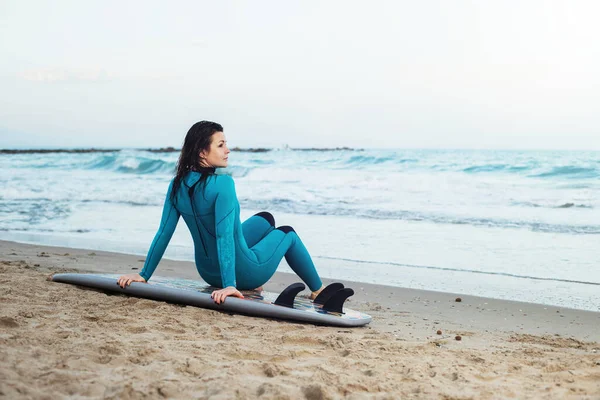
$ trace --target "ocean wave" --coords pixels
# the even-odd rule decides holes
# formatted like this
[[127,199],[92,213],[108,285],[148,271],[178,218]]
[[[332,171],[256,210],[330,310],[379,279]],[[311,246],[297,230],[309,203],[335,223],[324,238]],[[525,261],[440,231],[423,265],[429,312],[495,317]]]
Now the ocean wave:
[[150,174],[159,172],[166,173],[174,173],[176,164],[174,161],[167,161],[160,159],[154,159],[145,157],[138,155],[123,156],[122,154],[101,155],[87,163],[84,168],[95,170],[111,170],[116,172],[132,174]]
[[380,164],[392,161],[395,159],[390,156],[386,157],[368,156],[358,155],[354,155],[344,162],[344,164],[349,165],[356,165],[354,166],[367,165]]
[[146,206],[163,206],[164,198],[156,198],[156,201],[142,201],[115,199],[74,199],[65,194],[64,196],[53,198],[29,198],[25,197],[16,199],[5,200],[0,198],[0,212],[14,212],[19,211],[19,214],[28,214],[29,212],[24,210],[24,207],[40,208],[44,210],[67,210],[68,205],[85,204],[92,204],[96,203],[103,204],[116,204],[127,205],[135,207]]
[[120,200],[98,199],[85,199],[80,201],[83,203],[97,203],[112,204],[116,204],[127,205],[135,207],[154,206],[159,206],[163,205],[163,199],[157,199],[157,201],[151,202],[152,201],[146,202],[135,201],[127,200]]
[[219,171],[219,174],[228,175],[232,177],[237,178],[246,177],[253,169],[254,168],[250,168],[241,166],[232,165],[234,166],[229,166]]
[[553,167],[550,171],[542,172],[537,174],[531,175],[532,177],[543,178],[557,178],[562,177],[572,179],[576,178],[581,179],[587,179],[596,178],[600,177],[600,172],[597,168],[593,168],[576,166],[562,166],[558,167]]
[[482,165],[476,165],[468,167],[462,169],[463,172],[468,173],[498,172],[510,172],[517,173],[530,170],[533,168],[530,166],[517,165],[503,164],[484,164]]
[[[553,223],[541,222],[529,219],[516,220],[497,217],[464,216],[424,211],[402,210],[387,210],[379,208],[371,208],[367,205],[358,206],[355,202],[333,201],[324,201],[320,196],[318,201],[280,196],[257,200],[253,198],[240,198],[241,208],[275,211],[304,215],[338,216],[379,220],[393,220],[456,225],[504,229],[523,229],[535,232],[593,235],[600,234],[600,225],[594,224]],[[3,217],[0,227],[14,227],[26,224],[33,227],[54,220],[63,220],[69,217],[74,209],[79,209],[78,204],[111,204],[129,207],[161,207],[165,198],[161,196],[146,196],[147,200],[135,199],[106,199],[36,198],[12,200],[0,200],[0,213]],[[553,208],[562,213],[576,212],[569,209],[593,209],[593,205],[570,202],[552,205],[543,205],[532,202],[520,202],[512,205],[539,208]]]
[[395,164],[405,164],[418,163],[420,160],[413,158],[407,158],[399,157],[395,155],[382,156],[356,155],[354,155],[344,162],[344,164],[361,166],[364,165],[377,165],[386,163]]
[[115,170],[118,172],[130,173],[139,174],[148,174],[158,172],[167,172],[174,171],[175,167],[175,164],[161,160],[155,160],[145,159],[141,160],[132,158],[130,158],[123,161],[120,165],[116,166]]
[[350,205],[346,207],[340,207],[340,201],[334,204],[322,203],[315,203],[282,198],[256,201],[248,199],[241,199],[242,207],[253,209],[265,209],[296,214],[339,216],[383,220],[398,220],[416,222],[427,222],[437,224],[466,225],[505,229],[526,229],[536,232],[578,234],[600,234],[600,225],[578,225],[558,224],[529,221],[510,220],[498,218],[490,218],[466,217],[423,212],[404,210],[359,209]]
[[554,167],[544,170],[536,163],[529,163],[525,165],[516,163],[515,164],[507,163],[499,163],[479,164],[466,166],[454,163],[452,164],[436,164],[431,166],[431,169],[437,171],[454,171],[458,170],[467,174],[493,173],[504,174],[517,174],[523,177],[528,178],[559,179],[567,179],[571,180],[580,179],[591,179],[600,177],[600,168],[575,166],[577,165]]
[[[177,164],[175,160],[171,161],[160,159],[148,158],[141,155],[134,155],[125,156],[121,154],[116,154],[112,155],[106,155],[100,156],[87,163],[84,168],[92,170],[107,170],[120,173],[144,175],[149,174],[174,175]],[[220,173],[236,177],[245,177],[253,168],[236,165],[232,165],[220,171]]]
[[346,154],[344,155],[327,159],[319,158],[312,159],[308,158],[302,161],[302,165],[312,165],[320,167],[339,170],[340,169],[361,169],[370,167],[387,168],[401,165],[414,164],[418,164],[419,160],[416,158],[405,157],[394,154],[374,155],[364,154],[357,155],[353,154]]
[[[307,167],[317,167],[326,170],[353,170],[369,168],[381,172],[412,172],[435,174],[439,172],[455,172],[470,175],[488,174],[499,175],[516,175],[523,179],[554,179],[559,183],[588,184],[600,176],[600,167],[593,155],[550,158],[545,154],[532,153],[526,157],[519,153],[491,156],[483,152],[468,153],[447,151],[371,150],[356,152],[324,153],[320,151],[307,150],[302,152],[302,158],[287,152],[268,154],[238,153],[223,173],[236,177],[245,177],[254,170],[275,168],[284,169],[291,175],[300,176]],[[16,159],[12,158],[0,159],[6,161],[0,167],[15,169],[25,168],[38,169],[82,170],[96,170],[138,175],[172,175],[175,171],[178,156],[174,153],[154,153],[146,151],[125,150],[112,152],[28,155],[21,155]]]
[[[593,183],[589,181],[585,183],[578,182],[576,183],[559,184],[555,186],[558,189],[567,189],[565,190],[574,189],[589,189],[594,187]],[[600,187],[600,185],[597,186]]]
[[0,226],[5,227],[23,223],[33,226],[46,222],[56,220],[62,220],[71,215],[72,205],[68,200],[60,201],[44,199],[46,200],[35,199],[34,201],[5,201],[0,201],[0,214],[4,215]]
[[88,229],[74,229],[62,230],[46,228],[28,227],[24,228],[14,227],[4,227],[0,226],[0,231],[7,232],[32,232],[55,233],[89,233],[94,231]]
[[539,208],[562,209],[578,208],[583,209],[592,209],[595,207],[588,204],[579,204],[571,202],[568,202],[557,205],[555,204],[542,204],[531,202],[514,202],[510,205],[517,206],[526,207]]
[[489,172],[493,172],[505,170],[508,166],[507,164],[486,164],[484,165],[477,165],[468,167],[463,169],[463,172],[470,173]]

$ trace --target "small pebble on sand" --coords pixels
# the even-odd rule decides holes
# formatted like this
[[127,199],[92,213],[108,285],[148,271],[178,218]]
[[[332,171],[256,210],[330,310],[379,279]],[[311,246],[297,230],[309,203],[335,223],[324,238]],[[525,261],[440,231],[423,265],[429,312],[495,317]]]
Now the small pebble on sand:
[[462,302],[462,299],[459,297],[455,299],[455,302]]
[[459,335],[458,334],[455,338],[455,340],[460,341],[462,340],[462,337]]
[[441,330],[437,330],[436,334],[437,332],[437,335],[441,335],[442,333],[442,331]]

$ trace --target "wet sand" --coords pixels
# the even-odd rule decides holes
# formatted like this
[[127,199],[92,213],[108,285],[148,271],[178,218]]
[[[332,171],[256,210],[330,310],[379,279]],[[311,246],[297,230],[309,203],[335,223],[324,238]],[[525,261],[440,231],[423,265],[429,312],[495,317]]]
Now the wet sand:
[[[96,251],[0,242],[0,397],[19,398],[103,397],[108,398],[263,398],[267,399],[406,398],[479,399],[509,398],[600,399],[600,313],[462,295],[347,282],[356,292],[347,305],[372,315],[374,321],[365,328],[333,328],[258,318],[126,297],[47,281],[56,272],[87,272],[124,273],[141,270],[144,257]],[[189,262],[162,260],[155,275],[198,279],[195,267]],[[299,279],[289,274],[278,274],[264,288],[276,292]]]

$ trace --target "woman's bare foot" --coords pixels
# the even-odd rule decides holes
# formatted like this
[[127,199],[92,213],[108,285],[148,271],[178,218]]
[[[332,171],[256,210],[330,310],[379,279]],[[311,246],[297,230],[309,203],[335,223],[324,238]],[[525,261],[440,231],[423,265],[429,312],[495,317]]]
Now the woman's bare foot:
[[320,293],[324,288],[324,286],[320,286],[322,287],[316,291],[314,291],[310,294],[309,298],[310,300],[314,300]]

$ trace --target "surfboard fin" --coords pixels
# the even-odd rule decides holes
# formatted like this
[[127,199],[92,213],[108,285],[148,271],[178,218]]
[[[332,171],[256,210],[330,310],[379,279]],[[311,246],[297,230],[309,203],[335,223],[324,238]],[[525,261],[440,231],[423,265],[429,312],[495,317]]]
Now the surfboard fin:
[[305,289],[305,285],[302,283],[294,283],[285,288],[278,297],[275,301],[274,304],[290,308],[293,308],[295,298],[297,294]]
[[326,303],[337,291],[344,288],[344,284],[336,282],[330,284],[321,291],[314,300],[313,303],[322,305]]
[[349,288],[343,288],[334,293],[323,305],[323,309],[330,312],[343,313],[343,305],[347,298],[353,295],[354,293],[353,289]]

